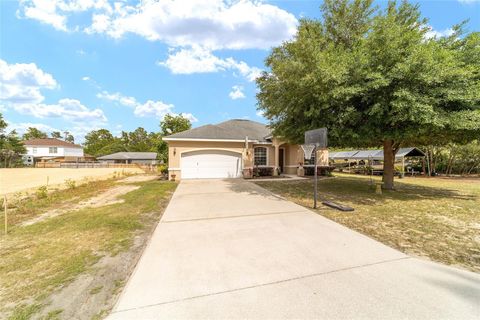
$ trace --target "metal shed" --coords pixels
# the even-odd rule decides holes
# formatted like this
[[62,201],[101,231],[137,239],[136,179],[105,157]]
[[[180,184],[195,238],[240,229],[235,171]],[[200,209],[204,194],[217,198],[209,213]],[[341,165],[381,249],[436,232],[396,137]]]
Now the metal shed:
[[[348,169],[350,172],[350,161],[356,162],[361,161],[368,162],[372,166],[374,161],[383,161],[384,157],[383,150],[376,149],[378,150],[355,150],[349,151],[333,152],[329,154],[329,160],[339,160],[348,161]],[[419,149],[414,147],[410,147],[408,148],[401,148],[397,153],[395,157],[395,162],[401,162],[402,172],[403,174],[405,171],[405,158],[410,157],[425,157],[425,153]]]
[[140,164],[152,164],[152,165],[157,163],[156,156],[157,158],[157,153],[153,152],[118,152],[113,154],[103,156],[96,158],[101,162],[113,163]]
[[[383,160],[383,150],[375,149],[377,150],[357,150],[347,151],[333,152],[329,154],[329,159],[336,160]],[[406,157],[424,157],[425,153],[419,149],[414,147],[410,147],[408,148],[402,148],[398,151],[396,155],[396,159],[399,160]]]

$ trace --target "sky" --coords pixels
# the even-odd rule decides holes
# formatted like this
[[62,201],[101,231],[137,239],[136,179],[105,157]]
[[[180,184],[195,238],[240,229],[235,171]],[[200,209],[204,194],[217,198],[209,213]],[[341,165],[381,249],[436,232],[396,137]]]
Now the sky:
[[[117,136],[122,130],[131,131],[139,127],[158,133],[160,120],[167,114],[181,114],[191,120],[194,127],[235,118],[243,118],[261,122],[266,121],[257,110],[255,78],[265,69],[264,61],[271,49],[294,36],[300,18],[320,18],[320,1],[300,1],[198,0],[194,1],[74,0],[0,0],[0,111],[9,125],[8,129],[22,133],[30,126],[46,131],[69,131],[80,144],[88,131],[105,128]],[[440,37],[449,34],[453,25],[467,19],[466,31],[480,31],[480,0],[429,0],[418,1],[423,16],[429,19],[430,35]],[[383,8],[388,1],[376,1]]]

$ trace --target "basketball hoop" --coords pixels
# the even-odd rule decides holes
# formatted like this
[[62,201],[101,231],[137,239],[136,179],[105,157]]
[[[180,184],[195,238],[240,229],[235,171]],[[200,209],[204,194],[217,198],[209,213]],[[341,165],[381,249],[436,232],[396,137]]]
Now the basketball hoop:
[[312,154],[316,147],[315,144],[302,144],[301,147],[304,153],[304,158],[306,159],[310,159],[312,156]]
[[327,129],[325,128],[320,128],[318,129],[310,130],[305,132],[305,144],[313,144],[318,148],[327,148]]
[[[317,128],[319,129],[310,130],[305,132],[305,144],[301,146],[305,154],[305,158],[310,159],[313,151],[317,148],[327,148],[327,128]],[[318,188],[317,175],[317,160],[315,157],[314,170],[314,204],[313,208],[316,209],[317,207]]]

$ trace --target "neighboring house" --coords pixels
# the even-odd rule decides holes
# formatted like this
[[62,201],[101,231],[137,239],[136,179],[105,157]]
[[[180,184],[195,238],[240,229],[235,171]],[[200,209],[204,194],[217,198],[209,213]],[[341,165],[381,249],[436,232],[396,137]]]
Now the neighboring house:
[[54,138],[42,138],[40,139],[32,139],[23,141],[23,143],[28,152],[24,156],[24,163],[27,165],[32,165],[36,162],[41,161],[68,162],[69,161],[83,161],[84,154],[82,146]]
[[113,154],[97,157],[97,160],[108,163],[114,163],[135,164],[157,164],[157,153],[153,152],[118,152]]
[[[214,125],[207,125],[174,134],[163,138],[169,145],[169,178],[174,174],[176,179],[221,178],[235,178],[245,175],[255,167],[272,167],[274,174],[281,172],[289,174],[296,174],[300,163],[313,165],[315,155],[310,159],[304,159],[304,153],[299,145],[290,144],[277,137],[273,137],[269,128],[265,125],[254,121],[239,119],[234,119]],[[318,164],[328,165],[328,152],[326,149],[318,152]]]

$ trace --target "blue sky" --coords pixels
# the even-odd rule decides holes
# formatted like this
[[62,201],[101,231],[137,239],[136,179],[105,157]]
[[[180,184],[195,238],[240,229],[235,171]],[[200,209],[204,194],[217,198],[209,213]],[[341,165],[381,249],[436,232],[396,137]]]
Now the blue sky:
[[[321,1],[227,1],[217,0],[141,2],[122,0],[27,0],[19,1],[0,0],[0,78],[1,82],[0,109],[11,128],[21,133],[30,125],[48,132],[55,130],[72,132],[79,143],[85,134],[92,129],[106,128],[117,134],[122,130],[129,131],[141,126],[150,131],[159,131],[158,123],[166,113],[183,114],[192,120],[194,127],[233,118],[246,118],[258,121],[265,121],[256,111],[256,87],[254,79],[265,67],[263,62],[271,47],[292,36],[300,17],[319,18]],[[466,19],[470,20],[467,26],[468,31],[480,31],[480,0],[438,0],[434,1],[419,1],[423,15],[429,19],[432,35],[441,36],[448,33],[451,26]],[[379,6],[384,6],[387,1],[378,1]]]

